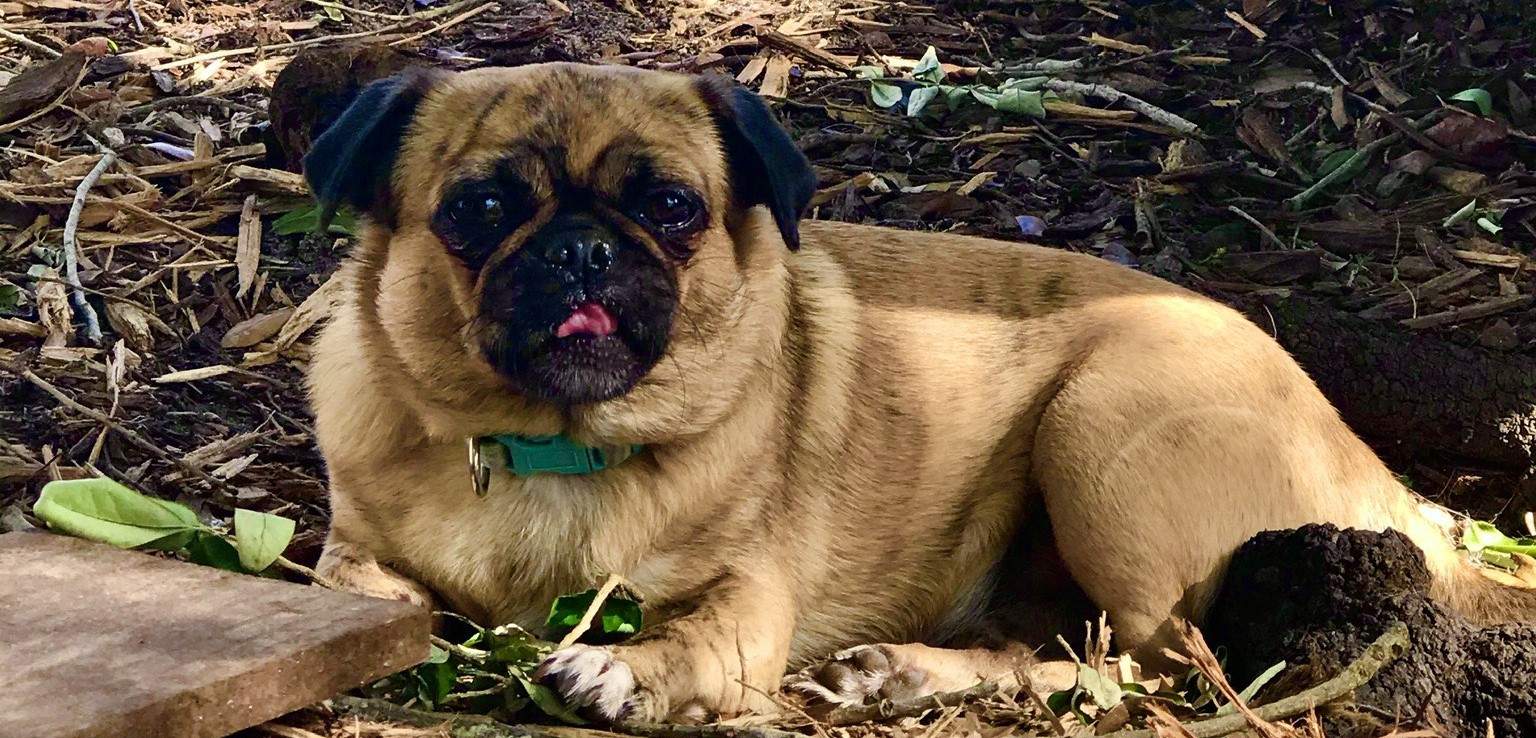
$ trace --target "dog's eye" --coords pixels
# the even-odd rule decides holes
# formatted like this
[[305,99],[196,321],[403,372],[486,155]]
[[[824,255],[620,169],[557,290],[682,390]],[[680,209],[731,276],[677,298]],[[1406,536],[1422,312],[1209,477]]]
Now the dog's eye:
[[455,200],[450,207],[450,214],[456,224],[462,226],[497,227],[505,216],[505,208],[500,198],[494,195],[481,193],[464,195]]
[[669,232],[679,232],[689,230],[697,226],[703,209],[698,196],[690,190],[679,187],[661,187],[649,193],[644,201],[642,214],[647,222],[656,227]]

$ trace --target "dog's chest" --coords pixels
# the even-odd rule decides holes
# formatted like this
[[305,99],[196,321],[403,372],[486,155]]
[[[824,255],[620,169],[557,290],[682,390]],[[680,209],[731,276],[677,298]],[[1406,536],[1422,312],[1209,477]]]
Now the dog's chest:
[[587,477],[552,474],[521,478],[497,469],[484,496],[473,495],[466,464],[453,464],[446,451],[430,465],[443,470],[415,504],[406,506],[398,517],[389,522],[389,543],[400,561],[409,562],[410,573],[468,615],[495,623],[515,622],[526,627],[541,625],[554,598],[598,586],[609,573],[622,574],[643,591],[666,592],[679,571],[670,556],[653,550],[634,517],[645,517],[645,510],[627,502],[629,490],[605,485]]

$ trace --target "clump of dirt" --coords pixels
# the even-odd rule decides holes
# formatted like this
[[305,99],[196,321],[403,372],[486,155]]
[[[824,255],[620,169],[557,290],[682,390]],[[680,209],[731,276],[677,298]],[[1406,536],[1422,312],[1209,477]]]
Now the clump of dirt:
[[1536,626],[1523,623],[1481,628],[1429,599],[1430,578],[1421,551],[1402,533],[1338,529],[1331,525],[1309,525],[1297,529],[1261,533],[1238,549],[1204,631],[1212,643],[1226,648],[1234,682],[1243,684],[1280,660],[1293,666],[1262,695],[1267,699],[1294,693],[1340,673],[1397,620],[1408,625],[1412,645],[1356,693],[1357,703],[1326,715],[1330,735],[1380,735],[1382,727],[1416,717],[1452,736],[1536,735]]

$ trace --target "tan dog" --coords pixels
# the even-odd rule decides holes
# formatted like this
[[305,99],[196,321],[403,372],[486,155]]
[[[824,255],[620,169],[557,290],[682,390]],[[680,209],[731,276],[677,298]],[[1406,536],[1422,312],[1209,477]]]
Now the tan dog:
[[[370,86],[308,155],[306,172],[323,203],[349,203],[372,216],[347,270],[347,299],[320,339],[312,376],[317,432],[331,474],[333,523],[321,570],[363,592],[424,600],[429,590],[483,623],[540,624],[552,599],[620,573],[645,597],[649,626],[616,648],[576,646],[553,655],[540,676],[599,717],[649,719],[764,708],[785,674],[841,651],[831,663],[803,672],[796,686],[839,701],[958,688],[1029,665],[1032,647],[1106,609],[1122,646],[1152,657],[1166,641],[1170,616],[1201,617],[1233,548],[1256,532],[1315,522],[1406,532],[1426,552],[1440,598],[1480,621],[1536,611],[1536,597],[1491,585],[1453,551],[1446,534],[1345,425],[1294,361],[1266,334],[1235,312],[1157,279],[1089,257],[1014,243],[798,220],[815,184],[807,164],[758,98],[723,81],[613,67],[544,65],[463,73],[409,73]],[[496,460],[478,497],[466,464],[468,438],[559,434],[584,447],[640,450],[588,474],[517,473],[515,459]]]

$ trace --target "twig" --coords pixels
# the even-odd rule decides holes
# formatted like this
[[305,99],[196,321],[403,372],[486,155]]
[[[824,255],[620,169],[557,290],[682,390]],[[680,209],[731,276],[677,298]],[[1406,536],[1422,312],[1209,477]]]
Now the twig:
[[1201,136],[1200,128],[1194,123],[1145,101],[1106,85],[1084,83],[1053,79],[1045,81],[1044,88],[1054,91],[1071,93],[1096,97],[1120,104],[1172,129],[1186,136]]
[[575,644],[580,637],[585,634],[600,611],[603,605],[614,590],[618,586],[625,580],[617,574],[610,574],[604,583],[596,593],[592,602],[587,608],[578,624],[559,642],[557,648],[563,649]]
[[1048,718],[1054,731],[1060,736],[1065,736],[1069,733],[1060,718],[1035,689],[1033,683],[1028,674],[1021,670],[1015,674],[1024,692],[1039,711]]
[[932,709],[955,707],[971,700],[992,696],[998,689],[997,683],[991,681],[981,683],[967,689],[927,695],[901,701],[883,700],[873,704],[844,706],[836,708],[825,716],[822,722],[832,726],[845,726],[872,721],[887,720],[918,716]]
[[50,58],[57,58],[63,55],[61,52],[41,43],[6,29],[0,27],[0,36],[28,49],[41,53]]
[[109,416],[76,401],[65,394],[55,386],[29,370],[24,369],[21,373],[22,377],[44,391],[66,407],[110,428],[121,435],[126,440],[160,460],[172,464],[197,477],[227,491],[229,485],[205,472],[200,468],[172,456],[162,449]]
[[282,556],[278,556],[273,563],[278,567],[290,572],[297,574],[324,588],[341,591],[345,589],[337,583],[319,574],[314,569],[292,561]]
[[[1292,718],[1345,696],[1362,686],[1377,674],[1383,667],[1406,651],[1410,644],[1408,629],[1403,623],[1399,622],[1391,626],[1352,663],[1337,675],[1315,686],[1294,695],[1254,709],[1254,713],[1262,719],[1271,721]],[[1194,738],[1215,738],[1239,731],[1248,726],[1248,719],[1239,713],[1188,723],[1184,726]],[[1154,730],[1141,729],[1112,732],[1098,738],[1159,738]]]
[[1283,241],[1269,228],[1242,209],[1235,205],[1229,205],[1228,210],[1247,221],[1260,231],[1263,236],[1282,250],[1286,250],[1290,247]]
[[483,662],[490,656],[489,652],[454,643],[433,634],[430,638],[431,644],[470,661]]
[[76,188],[74,198],[66,220],[63,232],[63,247],[66,270],[66,279],[72,288],[71,303],[84,321],[86,337],[94,345],[100,345],[103,338],[98,316],[87,300],[81,285],[78,272],[79,245],[77,235],[79,223],[89,191],[118,158],[116,152],[103,147],[101,157]]
[[1300,193],[1286,200],[1286,204],[1294,209],[1300,209],[1314,197],[1340,180],[1355,173],[1357,168],[1363,165],[1365,161],[1382,149],[1396,143],[1402,139],[1402,133],[1393,133],[1363,146],[1346,161],[1337,166]]

